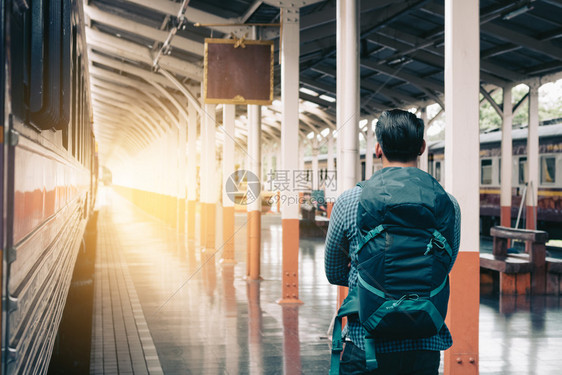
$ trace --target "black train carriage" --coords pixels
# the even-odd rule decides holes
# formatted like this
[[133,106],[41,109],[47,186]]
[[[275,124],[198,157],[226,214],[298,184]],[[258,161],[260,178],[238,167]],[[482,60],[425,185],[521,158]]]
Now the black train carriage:
[[76,258],[81,245],[87,221],[93,210],[97,183],[97,160],[92,127],[82,0],[1,0],[1,41],[0,54],[4,67],[1,77],[3,90],[0,94],[2,98],[3,141],[0,145],[2,162],[1,207],[3,214],[0,232],[3,248],[3,277],[1,282],[3,307],[2,324],[2,372],[6,374],[46,374],[66,299]]

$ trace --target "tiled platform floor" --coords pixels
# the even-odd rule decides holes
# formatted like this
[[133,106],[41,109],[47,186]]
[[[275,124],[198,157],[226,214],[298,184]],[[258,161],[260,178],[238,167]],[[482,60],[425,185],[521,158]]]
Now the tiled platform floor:
[[[275,302],[280,297],[281,238],[280,217],[267,215],[262,218],[262,282],[248,283],[243,279],[245,272],[246,215],[236,215],[236,256],[238,263],[234,266],[222,266],[219,262],[221,251],[218,245],[216,257],[203,255],[196,245],[190,245],[173,230],[139,210],[110,190],[101,193],[99,200],[102,205],[99,219],[98,260],[96,267],[96,293],[91,373],[125,374],[327,374],[329,365],[329,350],[325,336],[335,309],[336,288],[327,283],[323,269],[323,242],[319,240],[301,240],[300,275],[300,297],[305,304],[299,307],[282,307]],[[483,297],[481,305],[480,334],[480,374],[560,374],[559,356],[562,351],[562,314],[560,298],[514,298]]]

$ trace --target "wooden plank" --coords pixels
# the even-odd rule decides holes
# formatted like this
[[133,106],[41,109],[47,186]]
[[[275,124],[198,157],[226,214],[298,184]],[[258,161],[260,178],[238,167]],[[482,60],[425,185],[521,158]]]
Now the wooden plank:
[[521,273],[516,275],[516,291],[517,295],[526,295],[530,294],[531,290],[531,274],[529,273]]
[[530,250],[530,260],[532,264],[533,268],[532,272],[533,276],[531,281],[532,283],[532,290],[533,294],[544,294],[546,290],[546,263],[545,265],[546,252],[545,245],[541,243],[533,243]]
[[500,273],[500,293],[503,294],[512,295],[516,294],[517,291],[516,286],[516,275],[508,274],[504,273]]
[[480,266],[483,268],[511,274],[522,273],[526,273],[531,271],[532,266],[528,259],[510,256],[504,257],[500,256],[496,257],[491,254],[480,254]]
[[517,239],[527,241],[531,241],[536,243],[540,243],[545,244],[548,240],[548,233],[544,231],[534,230],[518,229],[499,226],[494,226],[496,227],[491,228],[490,233],[493,237],[497,237],[509,239]]
[[546,257],[546,262],[547,272],[549,273],[553,273],[562,274],[562,259],[558,259],[549,257]]
[[507,254],[508,242],[506,238],[499,237],[494,235],[493,240],[493,255],[496,256],[507,256]]
[[546,278],[546,294],[551,295],[559,295],[560,291],[560,275],[555,273],[547,273]]

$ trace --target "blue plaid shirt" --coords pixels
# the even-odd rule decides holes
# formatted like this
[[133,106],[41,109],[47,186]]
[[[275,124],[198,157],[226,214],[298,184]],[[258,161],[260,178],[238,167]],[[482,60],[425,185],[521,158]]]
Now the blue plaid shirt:
[[[344,192],[337,200],[332,210],[325,246],[325,271],[329,282],[336,285],[347,286],[351,289],[356,287],[358,278],[357,261],[357,250],[361,236],[357,227],[356,221],[358,204],[362,188],[357,186]],[[429,350],[438,351],[448,349],[452,344],[452,337],[445,324],[437,335],[428,338],[418,339],[395,340],[375,339],[376,352],[382,353],[417,350]],[[364,337],[365,333],[358,319],[352,317],[343,332],[342,336],[346,336],[358,347],[364,351]],[[454,205],[455,211],[454,244],[452,244],[453,260],[451,267],[456,259],[460,243],[460,208],[455,198],[449,194]]]

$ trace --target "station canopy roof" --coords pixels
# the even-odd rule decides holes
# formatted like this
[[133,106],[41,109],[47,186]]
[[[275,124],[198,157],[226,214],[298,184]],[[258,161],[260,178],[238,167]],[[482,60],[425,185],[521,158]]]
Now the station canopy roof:
[[[253,24],[278,24],[282,1],[272,0],[111,0],[86,0],[85,4],[86,24],[95,127],[102,155],[120,142],[117,132],[120,126],[131,126],[130,118],[122,114],[123,109],[131,111],[138,107],[141,115],[178,120],[172,109],[174,99],[186,104],[185,97],[171,81],[153,68],[156,58],[160,67],[171,74],[194,95],[198,95],[203,77],[204,39],[251,35]],[[444,1],[430,0],[358,0],[360,11],[360,75],[361,117],[372,117],[388,108],[411,108],[437,103],[444,105]],[[481,92],[485,95],[496,88],[541,79],[542,83],[562,78],[562,2],[558,0],[515,1],[497,0],[480,0],[480,68]],[[336,0],[291,2],[304,5],[300,10],[300,96],[302,100],[300,120],[301,135],[335,129],[336,99]],[[281,103],[277,100],[264,111],[263,132],[264,142],[275,142],[280,138]],[[275,41],[275,97],[280,100],[279,26],[257,26],[260,39]],[[242,120],[237,125],[236,136],[242,143],[246,143],[247,127]],[[237,116],[244,116],[246,107],[237,105]],[[184,20],[179,16],[185,5]]]

